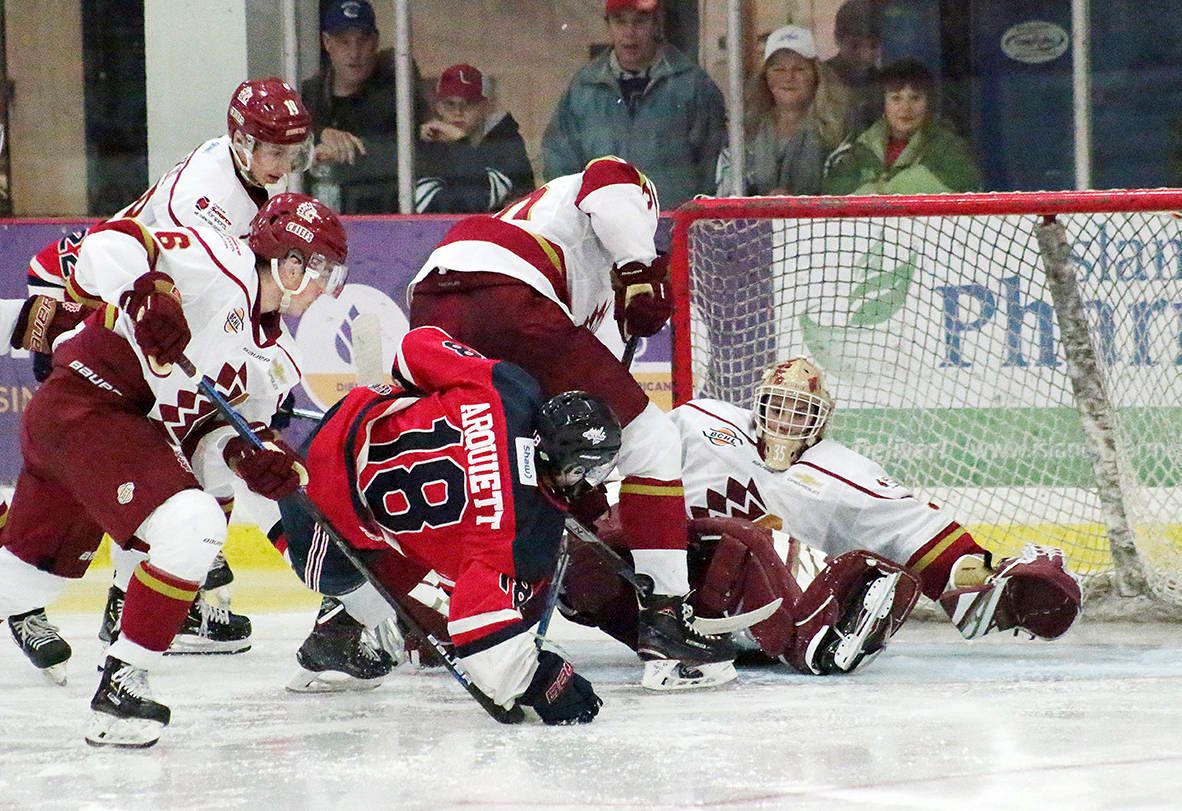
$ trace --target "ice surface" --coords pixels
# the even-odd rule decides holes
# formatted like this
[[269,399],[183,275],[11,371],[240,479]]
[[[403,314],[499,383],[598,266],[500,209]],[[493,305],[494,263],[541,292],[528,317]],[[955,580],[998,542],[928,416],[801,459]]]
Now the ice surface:
[[447,674],[399,668],[379,689],[365,694],[297,695],[283,690],[314,612],[255,614],[255,647],[247,654],[225,657],[169,657],[152,680],[157,696],[172,706],[173,722],[155,747],[144,751],[96,750],[82,742],[100,654],[94,613],[56,616],[75,648],[68,686],[59,689],[45,682],[8,640],[0,640],[0,808],[175,809],[468,808],[741,808],[1038,809],[1182,809],[1182,628],[1084,625],[1054,644],[994,637],[966,644],[948,624],[912,623],[868,670],[845,678],[811,678],[774,671],[743,671],[735,685],[699,693],[650,694],[637,687],[641,667],[629,651],[597,633],[556,622],[554,631],[581,671],[593,681],[606,703],[596,723],[584,727],[501,726],[490,720]]

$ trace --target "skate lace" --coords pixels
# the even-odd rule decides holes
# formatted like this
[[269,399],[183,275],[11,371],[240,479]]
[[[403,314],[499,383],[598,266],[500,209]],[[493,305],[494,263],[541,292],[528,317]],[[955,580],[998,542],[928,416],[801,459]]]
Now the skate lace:
[[202,621],[201,626],[203,631],[213,624],[220,624],[225,625],[230,623],[230,612],[228,608],[214,605],[200,599],[197,604],[202,617]]
[[17,629],[27,645],[33,648],[37,648],[54,641],[60,639],[59,628],[48,621],[45,613],[37,613],[24,618],[16,623]]
[[154,700],[147,679],[147,671],[129,664],[124,664],[111,675],[111,681],[119,690],[141,700]]

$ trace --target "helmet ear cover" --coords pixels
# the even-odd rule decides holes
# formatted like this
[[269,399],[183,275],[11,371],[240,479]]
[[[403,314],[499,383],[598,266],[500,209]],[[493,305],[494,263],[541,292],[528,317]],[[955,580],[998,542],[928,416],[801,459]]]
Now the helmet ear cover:
[[754,402],[754,412],[761,453],[766,464],[773,469],[782,470],[792,465],[803,451],[823,438],[835,402],[824,386],[820,370],[806,358],[798,357],[768,368],[756,388]]
[[621,442],[621,428],[610,408],[599,398],[585,392],[575,391],[562,393],[546,401],[540,408],[537,420],[537,465],[540,478],[551,488],[563,495],[575,492],[582,485],[596,485],[604,481],[615,465]]

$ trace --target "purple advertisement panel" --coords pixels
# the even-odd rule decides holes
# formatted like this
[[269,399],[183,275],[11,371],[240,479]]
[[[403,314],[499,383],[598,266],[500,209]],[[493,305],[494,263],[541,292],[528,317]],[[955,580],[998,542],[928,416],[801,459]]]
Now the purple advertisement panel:
[[[372,313],[380,325],[380,336],[369,337],[380,342],[383,367],[388,369],[399,341],[408,328],[406,287],[456,217],[346,217],[345,221],[349,237],[349,282],[338,299],[321,299],[292,327],[303,361],[303,385],[297,389],[297,405],[314,410],[326,410],[356,384],[354,364],[354,325],[359,314]],[[21,413],[36,388],[28,352],[11,350],[5,337],[0,364],[0,482],[13,482],[19,469],[19,434]],[[0,298],[24,298],[26,294],[25,272],[30,258],[45,246],[88,222],[4,221],[0,226]],[[637,379],[659,406],[668,408],[671,402],[669,377],[670,345],[667,330],[641,344],[632,368]],[[623,350],[613,320],[607,319],[599,336],[619,354]],[[297,441],[309,424],[294,423],[291,440]]]

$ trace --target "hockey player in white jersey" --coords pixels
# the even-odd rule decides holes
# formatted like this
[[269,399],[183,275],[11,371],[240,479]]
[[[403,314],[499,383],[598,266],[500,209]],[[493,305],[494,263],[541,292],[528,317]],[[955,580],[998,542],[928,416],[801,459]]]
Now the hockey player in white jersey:
[[486,356],[516,363],[532,374],[550,397],[566,390],[586,390],[607,402],[624,427],[618,468],[624,478],[619,502],[624,538],[647,591],[641,598],[639,655],[646,660],[645,684],[659,688],[666,674],[697,672],[729,670],[734,651],[726,639],[697,633],[685,596],[689,590],[686,555],[686,520],[678,438],[674,427],[595,332],[611,310],[624,339],[655,334],[666,323],[671,310],[665,261],[653,244],[659,211],[657,190],[635,167],[610,155],[590,162],[582,172],[557,178],[494,215],[478,215],[461,220],[448,232],[412,282],[409,293],[411,327],[435,325]]
[[671,413],[685,447],[683,472],[691,516],[736,516],[788,534],[793,539],[832,556],[864,548],[906,567],[920,579],[923,593],[940,603],[964,637],[972,639],[993,631],[1018,631],[1049,640],[1064,634],[1080,613],[1080,587],[1064,565],[1064,555],[1060,549],[1028,545],[1019,556],[997,561],[945,510],[916,497],[910,489],[892,479],[880,465],[825,435],[835,402],[824,386],[821,371],[806,358],[796,358],[767,368],[756,390],[753,409],[710,399],[691,400]]
[[[147,227],[201,226],[235,237],[245,236],[255,215],[270,195],[284,191],[288,174],[306,171],[312,156],[311,118],[296,91],[280,78],[246,80],[233,91],[227,111],[227,134],[206,141],[177,163],[138,198],[116,214],[110,220],[133,218]],[[69,326],[70,314],[58,312],[60,299],[79,300],[67,293],[85,229],[49,244],[30,261],[28,276],[31,297],[22,310],[19,302],[0,302],[0,318],[12,308],[18,329],[10,331],[13,346],[33,351],[35,373],[40,381],[50,371],[50,334],[35,335],[35,326],[57,321],[54,333]],[[248,618],[211,604],[200,594],[171,652],[204,653],[235,653],[250,649],[251,626]],[[113,549],[114,576],[99,635],[108,644],[117,631],[122,602],[132,572],[142,556],[131,550]],[[233,574],[220,555],[202,587],[224,597]],[[234,505],[232,492],[222,500],[227,519]],[[79,320],[87,312],[74,310]]]
[[[27,620],[85,571],[105,531],[121,545],[135,536],[148,547],[148,557],[136,567],[127,592],[120,634],[108,650],[86,740],[94,745],[149,746],[171,718],[167,707],[153,700],[146,676],[174,638],[227,531],[217,497],[235,475],[262,496],[275,500],[293,492],[304,476],[299,460],[265,424],[300,377],[300,363],[280,314],[298,317],[322,294],[337,294],[345,281],[346,236],[337,215],[310,197],[285,193],[270,200],[253,220],[247,242],[208,228],[147,228],[133,219],[114,220],[96,227],[86,239],[71,284],[96,310],[79,328],[58,338],[52,373],[32,398],[22,420],[22,467],[0,547],[0,614],[34,632],[44,623]],[[187,357],[268,439],[263,449],[253,449],[225,424],[179,361]],[[65,664],[45,662],[43,644],[18,636],[23,652],[42,669]]]

